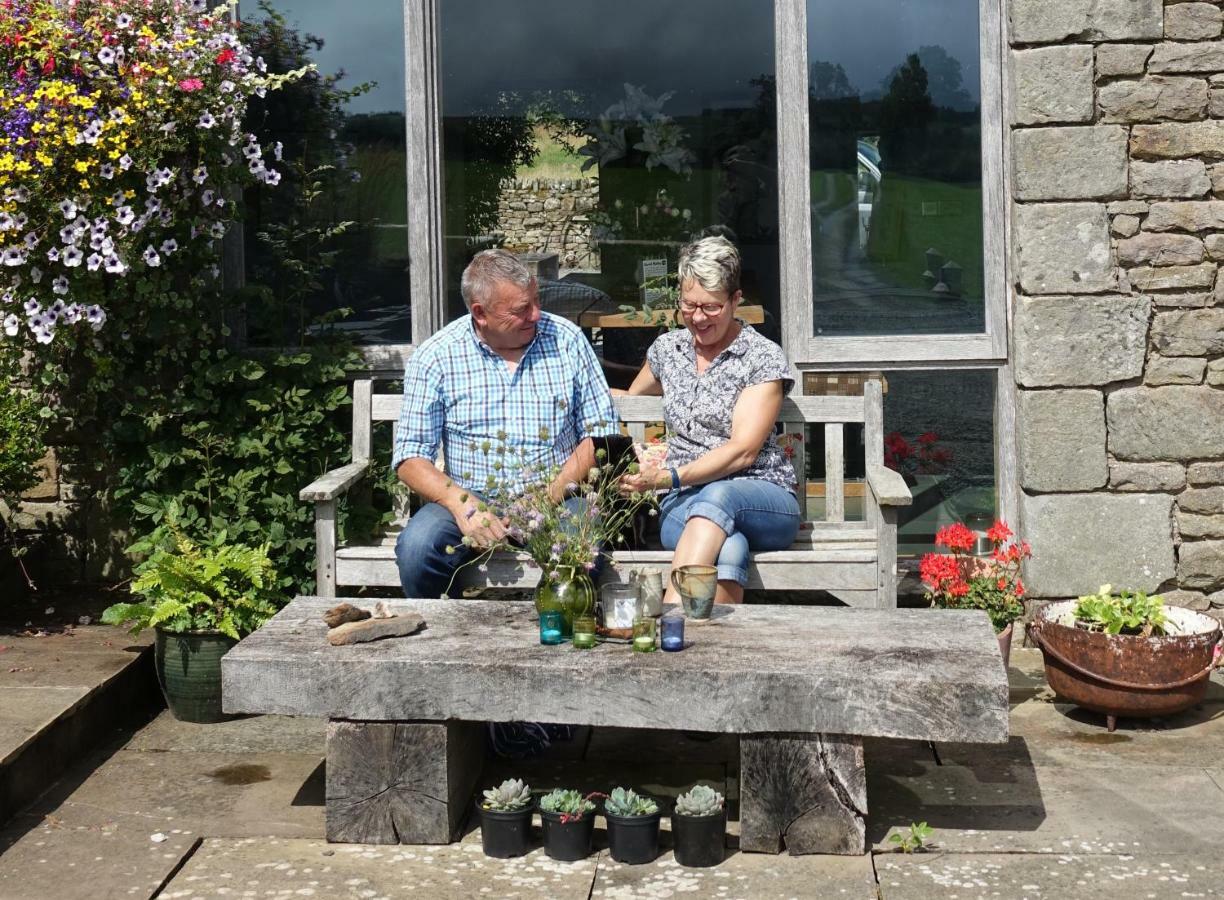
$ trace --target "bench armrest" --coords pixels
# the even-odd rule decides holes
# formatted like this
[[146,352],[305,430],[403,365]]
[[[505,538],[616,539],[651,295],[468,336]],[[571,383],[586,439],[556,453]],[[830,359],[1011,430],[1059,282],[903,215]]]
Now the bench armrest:
[[305,501],[326,501],[335,499],[364,477],[370,466],[370,460],[357,460],[339,468],[329,471],[301,490],[298,499]]
[[869,486],[878,503],[882,506],[909,506],[912,501],[912,495],[902,476],[897,472],[884,466],[876,464],[869,464],[866,468],[866,477]]

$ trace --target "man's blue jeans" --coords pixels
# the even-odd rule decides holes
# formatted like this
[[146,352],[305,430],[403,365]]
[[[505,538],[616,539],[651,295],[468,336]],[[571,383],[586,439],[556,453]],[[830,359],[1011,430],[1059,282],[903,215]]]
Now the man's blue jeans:
[[[477,552],[462,543],[463,535],[450,512],[439,504],[432,502],[426,504],[407,522],[396,543],[396,560],[404,595],[409,598],[437,598],[448,591],[454,572],[462,565],[477,556]],[[576,515],[585,515],[586,501],[576,497],[566,500],[566,506]],[[454,547],[454,553],[448,554],[445,549],[448,545]],[[598,578],[598,567],[591,577]]]
[[760,551],[781,550],[790,547],[797,536],[801,519],[796,495],[776,484],[760,479],[726,479],[667,493],[661,500],[661,540],[665,548],[674,549],[689,518],[696,516],[712,521],[727,534],[716,563],[718,579],[746,584],[750,550]]

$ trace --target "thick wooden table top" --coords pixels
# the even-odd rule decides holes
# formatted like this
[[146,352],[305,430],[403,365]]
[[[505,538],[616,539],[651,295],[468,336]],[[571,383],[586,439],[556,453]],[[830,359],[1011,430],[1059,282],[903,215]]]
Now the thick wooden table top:
[[1002,742],[1008,738],[1008,681],[986,613],[936,610],[856,610],[840,608],[757,605],[718,607],[708,625],[686,624],[686,649],[678,653],[636,653],[624,644],[603,644],[591,650],[539,645],[534,609],[528,602],[469,600],[389,600],[393,612],[412,611],[424,615],[426,629],[412,636],[342,647],[329,646],[321,613],[342,600],[300,596],[223,658],[224,708],[230,713],[266,713],[362,720],[423,720],[526,721],[738,733],[817,732],[949,741]]

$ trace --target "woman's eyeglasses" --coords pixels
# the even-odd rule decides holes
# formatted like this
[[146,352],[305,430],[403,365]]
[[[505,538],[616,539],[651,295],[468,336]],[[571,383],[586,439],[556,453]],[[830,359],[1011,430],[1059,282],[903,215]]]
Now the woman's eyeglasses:
[[706,317],[713,317],[718,315],[725,309],[728,304],[700,304],[692,303],[682,300],[678,302],[678,307],[681,313],[689,315],[694,314],[699,308]]

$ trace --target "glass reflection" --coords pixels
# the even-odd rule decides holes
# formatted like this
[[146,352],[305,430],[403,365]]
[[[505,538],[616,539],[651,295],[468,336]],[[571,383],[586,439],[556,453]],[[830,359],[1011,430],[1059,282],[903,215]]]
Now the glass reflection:
[[[445,237],[448,311],[452,318],[465,313],[458,287],[460,273],[475,251],[498,245],[520,254],[537,270],[544,309],[583,325],[601,352],[612,386],[627,386],[675,301],[669,286],[679,247],[693,237],[715,229],[736,241],[745,260],[745,301],[763,333],[778,337],[777,185],[773,23],[768,8],[749,0],[629,0],[613,5],[583,0],[543,0],[529,5],[450,0],[440,6]],[[735,35],[734,53],[727,53],[726,35]]]
[[808,0],[808,30],[814,327],[817,336],[982,332],[984,324],[981,201],[978,0],[862,0],[854,4]]

